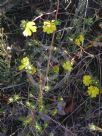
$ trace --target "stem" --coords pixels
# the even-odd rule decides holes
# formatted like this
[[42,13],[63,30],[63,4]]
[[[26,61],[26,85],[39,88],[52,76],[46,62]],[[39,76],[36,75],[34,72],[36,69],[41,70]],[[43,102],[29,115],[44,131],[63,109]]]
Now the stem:
[[[49,70],[50,62],[52,54],[53,47],[54,43],[55,33],[55,31],[52,36],[52,39],[49,51],[49,54],[47,66],[45,77],[45,81],[43,87],[44,89],[46,82],[49,80],[47,79]],[[57,8],[55,16],[55,20],[57,20],[58,10],[59,12],[59,3],[60,5],[59,0],[57,0]]]

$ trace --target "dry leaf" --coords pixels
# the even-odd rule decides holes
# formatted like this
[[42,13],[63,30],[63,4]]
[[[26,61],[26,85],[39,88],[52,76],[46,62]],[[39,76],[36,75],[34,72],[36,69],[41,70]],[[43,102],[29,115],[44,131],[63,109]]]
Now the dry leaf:
[[66,105],[64,109],[64,110],[66,114],[71,113],[75,110],[76,103],[75,102],[73,99],[73,97]]

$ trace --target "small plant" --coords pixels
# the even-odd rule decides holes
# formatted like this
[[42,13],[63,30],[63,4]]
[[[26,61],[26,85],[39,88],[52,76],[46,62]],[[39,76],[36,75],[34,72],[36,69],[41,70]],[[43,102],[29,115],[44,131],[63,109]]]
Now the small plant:
[[55,30],[56,32],[57,27],[56,29],[56,25],[53,19],[52,21],[51,21],[47,20],[49,21],[44,21],[43,26],[43,32],[47,32],[45,33],[50,34],[54,32]]
[[36,72],[36,68],[32,65],[31,66],[30,61],[28,57],[25,57],[21,59],[21,63],[18,68],[20,70],[24,70],[30,74],[34,74]]
[[79,35],[74,39],[74,43],[79,46],[84,42],[84,36],[85,35],[81,34]]

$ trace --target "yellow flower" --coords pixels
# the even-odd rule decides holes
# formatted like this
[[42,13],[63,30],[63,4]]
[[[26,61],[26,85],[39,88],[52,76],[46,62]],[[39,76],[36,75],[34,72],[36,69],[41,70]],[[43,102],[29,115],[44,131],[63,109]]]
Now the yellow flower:
[[84,40],[84,36],[85,35],[81,34],[75,38],[74,43],[79,46],[81,45]]
[[26,57],[22,58],[21,63],[26,66],[27,65],[29,65],[29,59],[26,55]]
[[54,32],[55,30],[56,32],[56,25],[53,20],[51,21],[47,20],[49,21],[44,21],[43,28],[43,32],[47,32],[45,33],[50,34]]
[[97,96],[99,93],[99,88],[98,88],[95,86],[89,86],[87,91],[89,96],[93,98]]
[[37,27],[35,26],[35,22],[31,21],[30,20],[27,24],[26,22],[25,30],[23,31],[23,35],[27,37],[27,36],[31,36],[33,32],[36,32],[37,31]]
[[73,63],[72,65],[71,61],[67,60],[69,61],[65,61],[63,64],[64,71],[65,70],[71,72],[71,71],[73,68]]
[[83,84],[86,86],[90,86],[88,85],[92,84],[92,77],[89,75],[84,75],[83,78]]
[[30,62],[29,63],[29,58],[27,57],[25,57],[21,59],[21,65],[17,68],[20,70],[22,70],[28,66]]

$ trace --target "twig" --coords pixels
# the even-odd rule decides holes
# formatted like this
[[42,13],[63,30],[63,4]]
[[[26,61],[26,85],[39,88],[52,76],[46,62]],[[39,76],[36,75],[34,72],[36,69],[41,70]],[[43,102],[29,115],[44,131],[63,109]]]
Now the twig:
[[[70,0],[69,1],[69,2],[65,9],[66,11],[70,5],[72,1]],[[67,0],[64,2],[66,3],[67,1]]]
[[63,128],[63,129],[69,133],[70,133],[70,136],[76,136],[76,134],[72,133],[71,130],[70,130],[65,127],[59,122],[57,122],[57,121],[53,119],[49,116],[50,121],[51,120],[59,126]]
[[16,85],[12,85],[5,87],[1,88],[1,90],[3,90],[13,88],[20,86],[25,84],[26,82],[22,83]]
[[43,13],[35,18],[33,21],[35,21],[45,15],[49,15],[56,12],[56,10],[52,11],[54,12]]
[[27,75],[27,76],[33,87],[35,86],[38,87],[38,83],[33,79],[32,74],[31,76],[28,72]]

